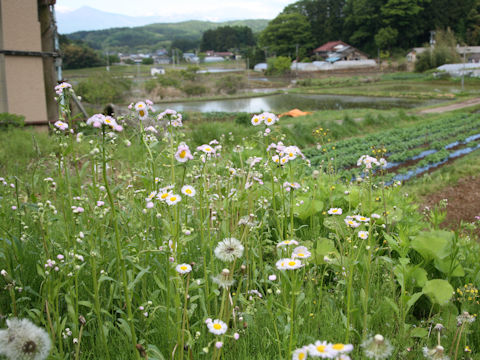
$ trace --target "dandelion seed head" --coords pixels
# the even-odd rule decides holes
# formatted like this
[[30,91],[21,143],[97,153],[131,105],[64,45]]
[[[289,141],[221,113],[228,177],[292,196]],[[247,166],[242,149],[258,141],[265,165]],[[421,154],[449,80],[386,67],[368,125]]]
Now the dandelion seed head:
[[214,251],[215,256],[219,259],[226,262],[230,262],[236,259],[241,257],[243,255],[244,247],[238,239],[234,238],[227,238],[222,241],[218,243]]

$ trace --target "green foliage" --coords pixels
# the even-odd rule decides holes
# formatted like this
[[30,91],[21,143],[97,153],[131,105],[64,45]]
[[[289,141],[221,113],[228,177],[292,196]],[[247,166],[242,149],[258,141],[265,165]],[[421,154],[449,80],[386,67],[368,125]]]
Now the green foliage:
[[154,62],[153,58],[149,57],[145,57],[147,58],[143,58],[141,62],[142,64],[147,65],[152,65]]
[[161,48],[177,48],[183,51],[188,51],[197,48],[200,42],[202,33],[208,30],[217,28],[222,26],[241,27],[248,26],[254,32],[258,32],[262,30],[266,27],[268,21],[260,19],[254,19],[250,20],[237,20],[220,23],[194,20],[175,23],[161,23],[132,28],[115,28],[103,30],[89,31],[82,31],[68,34],[68,39],[85,41],[88,45],[96,49],[102,49],[106,47],[110,49],[123,52],[140,51],[155,51]]
[[450,30],[444,31],[438,30],[436,34],[436,43],[434,49],[430,49],[419,55],[415,64],[415,72],[423,72],[427,70],[435,68],[447,63],[457,63],[461,61],[460,56],[456,50],[456,39],[454,35]]
[[4,128],[15,127],[23,127],[25,118],[23,115],[20,115],[8,113],[0,113],[0,129]]
[[83,100],[91,104],[104,105],[108,103],[115,103],[121,101],[126,91],[130,89],[131,85],[131,81],[127,79],[115,77],[109,74],[103,74],[90,77],[82,81],[78,84],[76,93],[83,98]]
[[230,95],[237,93],[237,91],[245,86],[245,77],[241,75],[227,75],[219,78],[216,82],[216,87],[218,92],[223,93]]
[[268,59],[268,67],[266,73],[270,75],[283,75],[289,73],[290,73],[291,59],[287,57],[283,56],[279,56],[277,57]]
[[183,91],[189,96],[199,96],[203,95],[207,93],[207,88],[204,86],[200,84],[196,83],[187,83],[183,85]]
[[303,15],[296,13],[290,13],[284,14],[282,13],[270,22],[265,30],[260,34],[259,41],[260,47],[268,47],[268,53],[280,56],[292,57],[296,56],[296,46],[299,45],[299,56],[303,57],[311,51],[314,47],[314,43],[312,35],[312,30],[307,18]]
[[222,26],[215,29],[208,30],[203,33],[200,47],[201,51],[213,50],[216,51],[228,51],[234,49],[238,49],[255,45],[255,39],[252,30],[247,26]]
[[63,62],[62,64],[65,69],[76,69],[83,68],[94,67],[106,64],[94,50],[86,45],[79,45],[71,43],[63,46],[62,51],[62,58]]

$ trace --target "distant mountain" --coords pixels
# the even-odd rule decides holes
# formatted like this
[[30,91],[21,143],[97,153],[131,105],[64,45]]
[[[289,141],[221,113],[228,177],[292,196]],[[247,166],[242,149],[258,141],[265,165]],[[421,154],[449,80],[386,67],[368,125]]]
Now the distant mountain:
[[78,31],[106,29],[116,27],[135,27],[160,22],[171,21],[170,19],[158,16],[138,17],[129,16],[101,11],[87,6],[85,6],[76,10],[68,12],[57,12],[57,23],[60,34],[66,34]]
[[118,27],[109,29],[92,31],[81,31],[73,33],[67,35],[70,40],[82,40],[95,49],[109,49],[123,52],[142,51],[153,51],[163,47],[168,47],[174,40],[176,43],[176,47],[182,48],[182,43],[185,47],[181,50],[189,50],[197,47],[204,31],[222,26],[247,26],[251,28],[254,33],[261,31],[267,26],[269,20],[261,19],[253,19],[251,20],[237,20],[222,22],[215,22],[194,20],[175,23],[158,23],[137,27]]

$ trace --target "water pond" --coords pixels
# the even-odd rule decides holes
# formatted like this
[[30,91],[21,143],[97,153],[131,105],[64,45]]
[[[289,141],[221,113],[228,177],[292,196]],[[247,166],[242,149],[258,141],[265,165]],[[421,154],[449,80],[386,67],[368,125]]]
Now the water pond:
[[181,102],[164,103],[156,105],[162,108],[170,108],[180,112],[185,111],[208,112],[239,112],[258,113],[264,111],[270,111],[278,113],[287,111],[294,108],[298,108],[304,111],[329,110],[336,110],[356,108],[388,109],[395,108],[402,108],[406,109],[415,107],[433,105],[442,102],[442,100],[425,100],[385,97],[352,96],[338,95],[291,94],[290,94],[283,94],[267,95],[258,97],[237,99],[213,100]]

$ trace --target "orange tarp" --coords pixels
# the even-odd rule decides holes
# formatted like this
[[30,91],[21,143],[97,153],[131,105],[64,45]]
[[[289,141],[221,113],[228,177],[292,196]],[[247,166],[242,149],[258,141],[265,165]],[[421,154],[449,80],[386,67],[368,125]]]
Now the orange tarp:
[[305,116],[306,115],[312,114],[312,112],[304,112],[300,110],[295,108],[287,112],[280,114],[278,117],[288,116],[293,117]]

